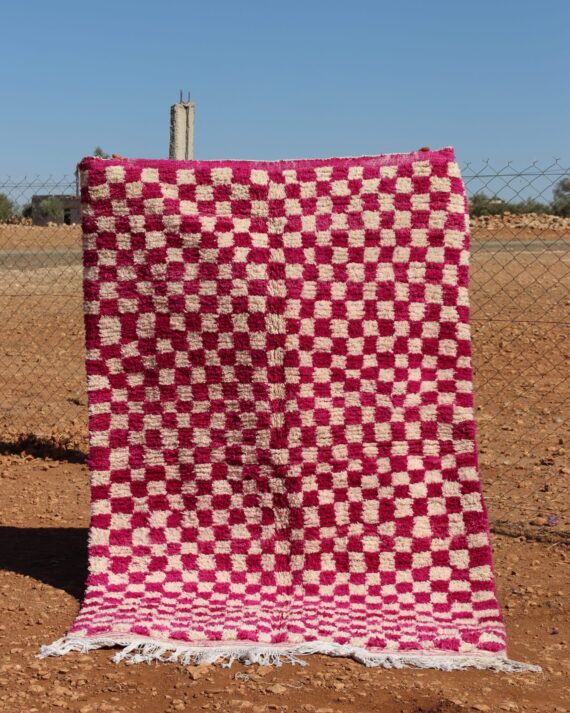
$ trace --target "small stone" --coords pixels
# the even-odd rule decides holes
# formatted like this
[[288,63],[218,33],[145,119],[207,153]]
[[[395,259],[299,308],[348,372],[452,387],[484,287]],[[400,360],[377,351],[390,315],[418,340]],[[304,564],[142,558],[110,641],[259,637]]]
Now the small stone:
[[476,704],[472,706],[474,710],[479,711],[483,713],[487,711],[490,711],[490,707],[488,705],[484,704]]
[[278,683],[273,685],[266,688],[266,692],[281,695],[287,692],[287,688],[281,684]]
[[207,672],[207,666],[198,666],[193,668],[188,669],[188,676],[193,680],[197,680],[203,677]]

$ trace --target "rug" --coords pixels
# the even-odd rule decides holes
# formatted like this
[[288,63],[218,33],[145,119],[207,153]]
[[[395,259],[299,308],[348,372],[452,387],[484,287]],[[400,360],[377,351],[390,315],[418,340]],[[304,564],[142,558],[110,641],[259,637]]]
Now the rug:
[[89,539],[89,572],[84,603],[67,636],[42,649],[41,656],[110,646],[121,647],[114,660],[204,662],[303,662],[303,654],[320,653],[351,657],[367,665],[532,670],[507,658],[505,630],[496,595],[486,511],[480,488],[474,415],[468,293],[469,241],[466,194],[452,148],[381,156],[277,161],[177,161],[85,158],[80,165],[84,244],[84,287],[92,508]]

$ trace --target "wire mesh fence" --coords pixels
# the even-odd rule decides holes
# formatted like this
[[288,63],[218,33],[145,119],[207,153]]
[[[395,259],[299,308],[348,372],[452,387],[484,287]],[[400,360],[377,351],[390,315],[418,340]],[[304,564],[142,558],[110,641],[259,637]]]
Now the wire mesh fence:
[[[461,166],[471,205],[471,307],[477,417],[481,469],[490,513],[496,527],[530,528],[567,538],[570,527],[568,508],[568,445],[570,425],[570,383],[568,379],[570,312],[570,169],[557,162],[517,167],[510,164],[497,168],[488,162]],[[86,400],[83,363],[84,347],[81,280],[81,243],[75,175],[58,178],[0,179],[0,408],[0,441],[4,449],[48,443],[52,453],[86,453],[87,444]]]
[[568,379],[570,311],[570,170],[555,161],[547,165],[534,164],[518,169],[510,164],[497,169],[489,161],[477,166],[471,164],[461,167],[472,210],[471,309],[479,449],[489,508],[494,519],[568,532],[568,477],[570,473],[566,451],[570,422],[570,383]]

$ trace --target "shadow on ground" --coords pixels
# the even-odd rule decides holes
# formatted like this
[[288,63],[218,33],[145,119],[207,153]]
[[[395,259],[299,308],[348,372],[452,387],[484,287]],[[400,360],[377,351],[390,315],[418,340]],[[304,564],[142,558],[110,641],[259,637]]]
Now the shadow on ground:
[[73,446],[72,442],[68,438],[42,437],[32,433],[28,433],[19,435],[12,440],[4,439],[0,439],[0,454],[26,454],[34,456],[36,458],[49,458],[52,460],[63,461],[73,463],[85,463],[87,460],[86,452]]
[[32,528],[0,527],[0,569],[10,571],[28,576],[65,591],[79,600],[83,597],[87,572],[87,546],[88,530],[84,528]]

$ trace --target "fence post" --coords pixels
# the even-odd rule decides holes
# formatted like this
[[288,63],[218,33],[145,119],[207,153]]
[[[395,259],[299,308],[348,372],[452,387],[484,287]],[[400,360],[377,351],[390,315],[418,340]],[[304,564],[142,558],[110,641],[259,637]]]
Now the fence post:
[[170,139],[169,158],[177,160],[187,160],[192,159],[193,155],[195,105],[188,96],[187,102],[183,100],[181,91],[179,102],[171,106],[170,119]]

